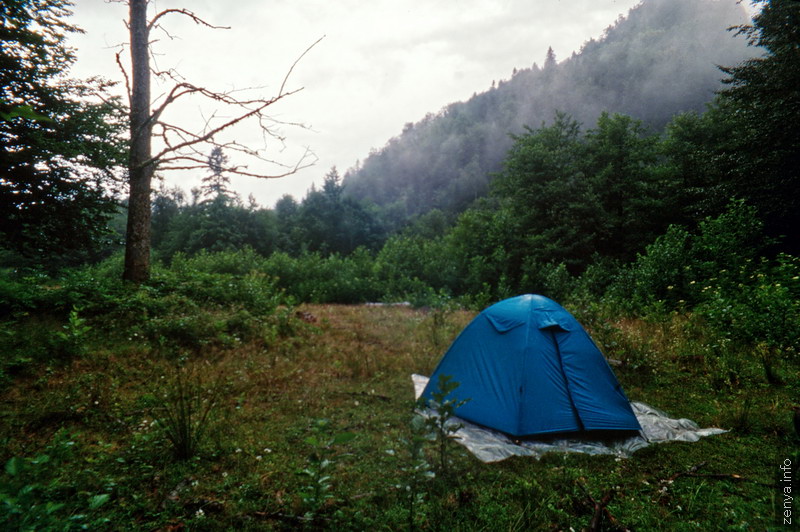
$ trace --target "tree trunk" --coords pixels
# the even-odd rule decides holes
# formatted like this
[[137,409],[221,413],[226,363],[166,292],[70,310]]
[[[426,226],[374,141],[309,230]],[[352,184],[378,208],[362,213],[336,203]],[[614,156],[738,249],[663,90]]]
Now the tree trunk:
[[152,129],[150,103],[149,32],[147,18],[147,0],[129,0],[129,18],[132,70],[130,116],[129,197],[125,260],[123,278],[136,283],[144,282],[149,278],[150,268],[151,192],[151,182],[155,167],[151,159],[151,135]]

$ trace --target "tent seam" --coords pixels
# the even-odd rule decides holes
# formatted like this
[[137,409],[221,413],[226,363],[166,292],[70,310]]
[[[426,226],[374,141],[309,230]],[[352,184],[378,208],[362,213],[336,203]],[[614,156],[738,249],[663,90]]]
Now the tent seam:
[[527,367],[531,349],[530,340],[530,334],[533,321],[533,315],[534,307],[529,300],[528,312],[524,342],[524,347],[522,361],[522,368],[519,393],[519,406],[517,418],[517,433],[521,433],[523,428],[524,410],[526,406],[525,395],[527,391],[528,381]]
[[562,354],[557,337],[553,328],[548,329],[555,348],[560,367],[561,373],[564,379],[570,403],[580,426],[578,430],[582,432],[586,430],[584,421],[581,417],[581,413],[574,401],[572,388],[569,376],[565,370]]

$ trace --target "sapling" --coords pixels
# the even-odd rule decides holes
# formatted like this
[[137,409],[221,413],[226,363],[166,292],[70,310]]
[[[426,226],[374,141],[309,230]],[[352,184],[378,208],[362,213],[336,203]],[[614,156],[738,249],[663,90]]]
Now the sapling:
[[[429,430],[426,422],[426,418],[416,412],[412,417],[409,425],[410,433],[409,438],[400,438],[401,449],[407,453],[407,461],[403,460],[399,468],[401,475],[401,482],[395,485],[407,505],[408,513],[408,527],[410,531],[415,529],[416,513],[416,508],[424,499],[424,483],[436,476],[425,457],[424,444],[428,440],[426,436]],[[386,452],[393,456],[398,456],[394,449],[390,449]]]
[[326,419],[317,419],[312,426],[313,434],[305,439],[305,443],[312,447],[312,451],[307,460],[307,467],[297,472],[297,474],[306,477],[309,483],[300,489],[300,495],[305,511],[304,517],[309,520],[313,520],[326,502],[334,497],[330,492],[332,485],[330,472],[334,464],[332,456],[332,447],[351,441],[356,435],[350,432],[345,432],[332,435],[329,434],[330,421]]
[[86,338],[92,326],[87,325],[86,320],[78,315],[81,309],[74,307],[70,311],[67,324],[63,325],[62,330],[56,332],[56,347],[60,355],[67,357],[80,356],[84,354],[86,349],[85,344]]
[[431,408],[432,412],[428,417],[426,421],[427,426],[432,430],[437,449],[439,471],[445,476],[448,472],[449,459],[447,453],[449,441],[459,439],[456,434],[464,425],[451,420],[457,408],[467,403],[470,399],[459,399],[455,397],[449,397],[461,384],[452,380],[452,376],[440,374],[436,390],[431,393],[431,400],[427,403],[423,401],[423,405]]

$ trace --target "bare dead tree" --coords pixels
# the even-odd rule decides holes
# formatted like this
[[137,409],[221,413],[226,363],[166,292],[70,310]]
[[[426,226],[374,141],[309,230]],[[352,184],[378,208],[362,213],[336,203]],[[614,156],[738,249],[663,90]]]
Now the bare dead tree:
[[[209,148],[218,147],[256,161],[278,165],[281,171],[271,174],[257,172],[240,163],[224,169],[229,173],[258,178],[278,178],[288,176],[314,163],[314,157],[307,148],[294,164],[286,165],[267,157],[263,149],[255,149],[239,142],[222,140],[222,133],[244,122],[255,122],[265,141],[269,138],[284,143],[278,127],[289,123],[279,121],[268,115],[267,108],[302,89],[286,90],[288,78],[299,61],[318,41],[305,50],[289,69],[276,95],[248,97],[249,91],[235,90],[220,92],[191,83],[172,70],[158,71],[151,67],[151,33],[157,28],[171,37],[161,25],[162,20],[169,15],[185,16],[197,24],[213,29],[228,29],[210,24],[187,9],[166,9],[156,13],[149,21],[147,14],[148,0],[127,0],[129,11],[128,27],[130,35],[130,76],[124,67],[121,52],[117,53],[117,62],[123,73],[130,103],[129,197],[125,260],[123,278],[138,284],[149,279],[150,266],[151,183],[156,170],[186,170],[206,168]],[[199,130],[164,120],[164,112],[178,101],[191,97],[199,97],[224,109],[224,113],[214,113]],[[151,97],[151,80],[153,76],[170,83],[172,87],[154,102]],[[153,140],[159,145],[153,154]]]

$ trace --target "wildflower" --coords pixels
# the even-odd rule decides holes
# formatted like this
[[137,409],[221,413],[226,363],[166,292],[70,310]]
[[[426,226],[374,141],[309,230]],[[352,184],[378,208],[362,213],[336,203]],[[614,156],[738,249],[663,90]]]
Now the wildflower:
[[258,461],[261,461],[262,460],[262,456],[260,455],[258,455],[254,458]]
[[203,518],[205,514],[203,510],[204,509],[198,509],[195,513],[195,517],[199,519]]
[[228,474],[227,472],[222,472],[222,477],[225,478],[229,475]]
[[237,448],[235,451],[235,453],[241,453],[242,451],[242,449],[241,448]]

